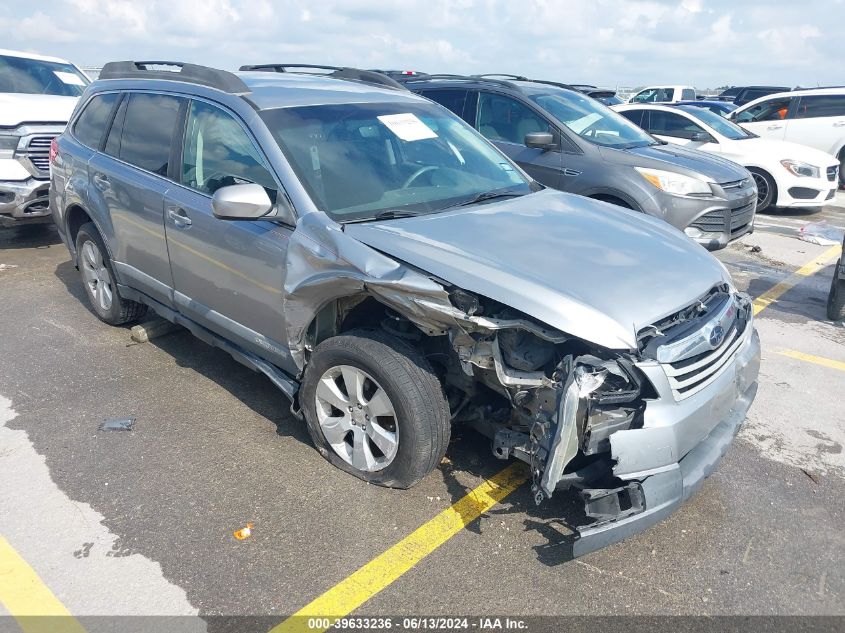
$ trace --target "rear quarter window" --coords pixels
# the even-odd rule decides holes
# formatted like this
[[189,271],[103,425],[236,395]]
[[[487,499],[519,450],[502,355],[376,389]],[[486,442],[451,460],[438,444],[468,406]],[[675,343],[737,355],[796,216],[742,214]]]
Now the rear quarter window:
[[118,98],[117,92],[94,96],[86,105],[74,125],[73,132],[76,139],[81,143],[92,149],[99,149],[112,109]]

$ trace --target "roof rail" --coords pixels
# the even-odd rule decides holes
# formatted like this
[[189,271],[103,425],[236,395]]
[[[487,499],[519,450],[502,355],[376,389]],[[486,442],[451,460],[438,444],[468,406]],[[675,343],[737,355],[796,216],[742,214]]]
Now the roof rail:
[[505,79],[524,81],[529,81],[528,77],[517,75],[502,73],[492,73],[488,74],[481,74],[473,75],[474,77],[490,79],[500,78]]
[[[270,64],[244,65],[238,70],[245,71],[268,71],[282,73],[319,74],[338,79],[342,79],[377,85],[397,89],[405,89],[399,82],[381,73],[349,67],[344,67],[309,64],[272,63]],[[312,73],[313,70],[327,70],[333,72],[325,73]]]
[[[118,61],[106,63],[103,67],[97,79],[103,80],[110,79],[156,79],[178,81],[202,85],[218,89],[224,92],[235,94],[251,93],[250,88],[236,75],[230,72],[204,66],[181,62],[167,61]],[[157,66],[169,66],[179,70],[165,70],[150,68]]]
[[413,76],[398,80],[404,83],[408,83],[420,81],[435,80],[478,81],[487,82],[514,89],[518,89],[518,87],[510,81],[487,76],[471,75],[445,74],[433,74],[415,77]]

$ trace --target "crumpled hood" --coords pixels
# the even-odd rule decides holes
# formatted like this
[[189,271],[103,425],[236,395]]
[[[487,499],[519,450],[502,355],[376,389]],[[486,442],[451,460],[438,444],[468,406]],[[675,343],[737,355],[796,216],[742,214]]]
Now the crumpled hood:
[[659,220],[595,200],[547,189],[531,195],[420,217],[346,225],[346,233],[364,243],[464,289],[506,304],[566,333],[612,349],[636,349],[636,331],[692,303],[715,285],[729,279],[725,270],[713,256],[676,229]]
[[[655,145],[624,150],[624,154],[632,155],[637,157],[636,165],[678,172],[678,168],[684,169],[699,175],[707,180],[719,183],[733,182],[749,176],[744,168],[728,160],[709,153],[669,143],[664,145]],[[608,151],[604,156],[609,160],[614,160]]]
[[0,93],[0,127],[14,127],[22,123],[67,123],[78,100],[78,97],[72,97],[49,95],[10,93]]

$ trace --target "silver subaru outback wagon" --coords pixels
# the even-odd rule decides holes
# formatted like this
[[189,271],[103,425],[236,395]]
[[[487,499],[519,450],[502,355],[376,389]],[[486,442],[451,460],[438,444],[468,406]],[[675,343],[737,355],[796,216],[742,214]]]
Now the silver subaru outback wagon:
[[666,223],[593,200],[542,188],[468,125],[441,106],[406,91],[382,76],[355,70],[232,73],[184,64],[171,71],[149,62],[109,63],[82,97],[68,127],[52,150],[51,210],[97,316],[110,325],[126,324],[151,309],[268,377],[291,401],[321,454],[339,468],[371,483],[401,488],[413,486],[440,464],[454,426],[471,426],[490,438],[496,458],[514,457],[530,464],[534,499],[540,504],[566,488],[583,503],[585,521],[574,527],[574,556],[619,540],[662,519],[691,495],[726,451],[756,394],[760,351],[749,298],[736,290],[725,268],[704,249]]

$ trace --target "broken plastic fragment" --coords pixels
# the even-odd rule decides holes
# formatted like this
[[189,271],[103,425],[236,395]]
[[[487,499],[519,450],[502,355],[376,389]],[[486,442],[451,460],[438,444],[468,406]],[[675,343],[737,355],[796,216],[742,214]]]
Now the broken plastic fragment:
[[112,419],[104,421],[98,426],[98,430],[109,431],[129,431],[133,430],[135,418],[119,418],[117,419]]
[[835,245],[841,243],[845,234],[841,229],[831,225],[825,221],[810,223],[803,226],[799,230],[799,239],[812,243],[820,245]]
[[250,537],[252,532],[253,524],[250,522],[248,522],[245,527],[237,530],[233,533],[234,537],[239,540],[243,540]]

